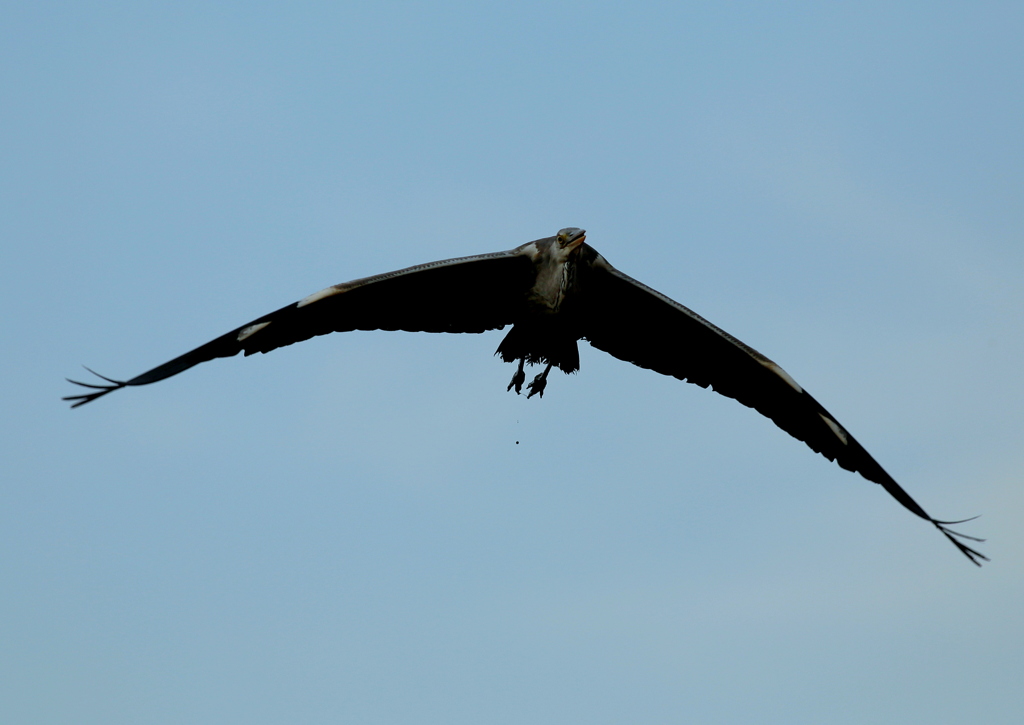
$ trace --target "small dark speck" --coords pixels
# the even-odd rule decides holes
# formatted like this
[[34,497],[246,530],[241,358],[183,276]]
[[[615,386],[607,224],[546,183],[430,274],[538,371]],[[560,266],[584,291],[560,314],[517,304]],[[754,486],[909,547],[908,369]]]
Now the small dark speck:
[[516,444],[517,445],[519,445],[519,441],[517,439]]

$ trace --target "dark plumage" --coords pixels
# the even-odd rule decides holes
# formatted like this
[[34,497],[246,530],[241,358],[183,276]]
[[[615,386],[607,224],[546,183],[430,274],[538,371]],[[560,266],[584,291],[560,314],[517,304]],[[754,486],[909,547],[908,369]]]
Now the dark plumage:
[[952,523],[931,518],[827,411],[774,362],[676,302],[617,270],[584,241],[584,230],[568,227],[552,237],[537,240],[511,250],[436,262],[335,285],[253,321],[132,379],[120,381],[100,376],[108,385],[72,382],[95,391],[64,398],[77,407],[124,387],[153,383],[215,358],[269,351],[327,333],[375,329],[436,332],[473,333],[513,326],[497,349],[498,356],[519,366],[508,387],[519,393],[525,380],[524,363],[546,365],[528,386],[528,397],[543,394],[551,367],[570,373],[579,369],[578,340],[582,339],[624,361],[712,389],[757,410],[818,453],[882,486],[908,510],[933,524],[975,564],[988,559],[962,541],[982,541],[947,528]]

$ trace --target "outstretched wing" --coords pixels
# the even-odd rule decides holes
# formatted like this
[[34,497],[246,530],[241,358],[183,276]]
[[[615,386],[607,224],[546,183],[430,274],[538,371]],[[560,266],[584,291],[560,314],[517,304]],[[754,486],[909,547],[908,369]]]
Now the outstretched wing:
[[508,251],[439,261],[332,286],[248,323],[189,352],[126,381],[119,381],[97,375],[109,384],[101,385],[69,381],[96,391],[63,398],[77,407],[122,387],[150,384],[175,375],[195,365],[215,358],[269,351],[327,333],[376,329],[435,332],[476,333],[499,328],[514,321],[532,283],[533,263],[521,248]]
[[595,347],[636,365],[712,389],[762,413],[782,429],[847,470],[858,472],[869,480],[880,484],[909,511],[934,524],[974,563],[987,558],[959,540],[982,541],[950,530],[947,522],[933,519],[911,498],[838,421],[777,364],[682,305],[617,270],[592,249],[586,249],[582,267],[581,291],[584,337]]

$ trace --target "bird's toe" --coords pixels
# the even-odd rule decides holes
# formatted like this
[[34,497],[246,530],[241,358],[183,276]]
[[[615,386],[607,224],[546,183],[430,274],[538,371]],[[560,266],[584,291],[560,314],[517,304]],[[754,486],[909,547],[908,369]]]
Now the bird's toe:
[[547,382],[545,375],[541,374],[536,377],[528,386],[528,398],[532,398],[535,394],[543,397],[544,390]]

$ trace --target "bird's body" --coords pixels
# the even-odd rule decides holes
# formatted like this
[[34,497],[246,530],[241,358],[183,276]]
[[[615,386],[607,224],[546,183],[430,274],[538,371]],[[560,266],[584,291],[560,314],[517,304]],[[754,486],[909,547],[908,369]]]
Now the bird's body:
[[815,399],[778,365],[677,302],[620,272],[584,241],[585,231],[566,227],[555,236],[533,241],[508,251],[434,262],[329,287],[236,329],[188,353],[124,382],[105,378],[107,385],[77,383],[96,392],[67,397],[75,408],[122,387],[143,385],[159,381],[213,358],[265,352],[330,332],[374,329],[464,333],[511,327],[495,353],[518,366],[509,387],[519,393],[525,380],[524,364],[544,364],[544,370],[528,385],[528,396],[543,395],[549,372],[554,366],[569,374],[579,369],[578,341],[582,339],[620,359],[717,391],[761,412],[788,433],[845,468],[881,485],[907,509],[935,525],[974,563],[986,558],[959,539],[978,540],[950,530],[947,522],[932,519]]

